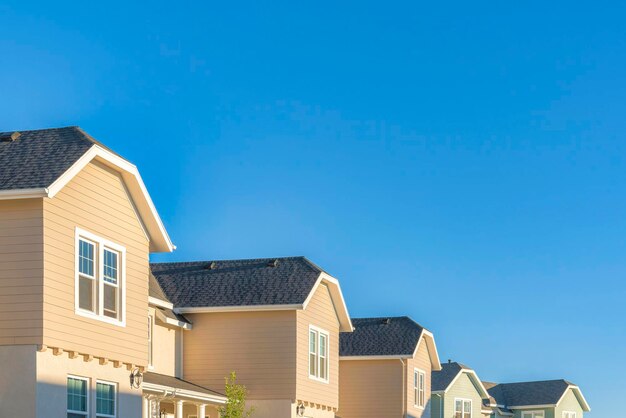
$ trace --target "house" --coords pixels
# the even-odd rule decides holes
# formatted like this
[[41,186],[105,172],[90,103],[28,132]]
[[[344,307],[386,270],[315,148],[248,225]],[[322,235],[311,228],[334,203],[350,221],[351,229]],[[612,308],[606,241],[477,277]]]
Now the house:
[[561,379],[557,380],[496,384],[498,383],[482,382],[496,405],[492,417],[497,418],[508,416],[516,418],[582,418],[584,413],[591,410],[581,391],[577,385]]
[[474,370],[460,363],[450,361],[442,365],[440,370],[432,372],[432,399],[431,418],[453,417],[458,418],[471,418],[490,417],[493,411],[490,405],[490,396]]
[[431,372],[441,368],[433,334],[408,317],[385,317],[381,318],[352,318],[354,329],[353,333],[340,333],[339,385],[339,408],[338,415],[342,418],[384,418],[404,417],[427,418],[431,417]]
[[352,325],[338,281],[319,267],[303,257],[239,260],[218,260],[176,263],[156,263],[151,265],[151,270],[168,300],[172,303],[175,312],[185,317],[193,326],[192,331],[184,332],[182,367],[185,378],[205,387],[219,387],[230,372],[235,370],[239,382],[245,385],[249,392],[248,405],[255,408],[254,418],[283,418],[301,416],[313,418],[333,418],[339,406],[339,333],[351,333]]
[[224,396],[205,387],[183,380],[181,365],[176,363],[177,342],[191,325],[173,312],[169,301],[152,293],[149,275],[149,254],[157,252],[171,252],[175,248],[167,233],[136,167],[76,127],[0,133],[0,416],[32,418],[55,417],[125,418],[147,416],[151,399],[165,399],[180,408],[191,407],[196,416],[225,402]]

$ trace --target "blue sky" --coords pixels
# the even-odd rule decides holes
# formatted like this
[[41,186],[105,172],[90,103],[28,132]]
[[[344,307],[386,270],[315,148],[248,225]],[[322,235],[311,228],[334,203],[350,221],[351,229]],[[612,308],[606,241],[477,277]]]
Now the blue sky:
[[473,366],[483,379],[501,381],[565,378],[580,384],[593,408],[590,418],[615,416],[619,395],[624,395],[626,359],[626,218],[626,32],[624,3],[540,2],[317,2],[306,4],[213,2],[1,2],[0,131],[78,125],[138,165],[178,250],[172,255],[153,257],[160,261],[305,255],[340,279],[352,316],[409,315],[435,333],[442,359],[451,358]]

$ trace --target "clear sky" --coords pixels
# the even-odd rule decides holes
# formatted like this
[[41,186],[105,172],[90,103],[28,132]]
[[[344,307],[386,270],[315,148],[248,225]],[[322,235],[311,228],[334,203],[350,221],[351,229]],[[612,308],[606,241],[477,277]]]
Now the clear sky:
[[590,418],[618,417],[624,410],[626,355],[626,14],[624,2],[344,2],[161,2],[0,2],[0,92],[0,131],[79,125],[138,166],[178,250],[153,260],[187,260],[305,255],[340,279],[352,316],[409,315],[435,333],[442,361],[451,358],[474,367],[484,380],[505,381],[566,378],[580,385],[593,408]]

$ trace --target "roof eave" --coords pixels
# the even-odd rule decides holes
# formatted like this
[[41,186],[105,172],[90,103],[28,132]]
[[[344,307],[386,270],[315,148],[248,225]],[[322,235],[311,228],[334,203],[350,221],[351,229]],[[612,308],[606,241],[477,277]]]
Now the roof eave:
[[319,276],[306,299],[302,305],[302,309],[306,309],[306,308],[317,290],[320,284],[325,283],[328,287],[330,294],[340,325],[340,332],[353,332],[354,328],[349,314],[345,300],[342,293],[341,288],[337,279],[323,271],[322,271]]

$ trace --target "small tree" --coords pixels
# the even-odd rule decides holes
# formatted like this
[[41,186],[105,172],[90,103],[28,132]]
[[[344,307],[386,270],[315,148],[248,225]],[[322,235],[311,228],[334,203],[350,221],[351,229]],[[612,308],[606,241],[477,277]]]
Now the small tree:
[[219,408],[219,413],[221,418],[249,418],[255,410],[252,408],[246,409],[246,400],[248,392],[245,386],[236,383],[236,373],[233,371],[230,376],[225,378],[225,392],[227,399],[225,405]]

